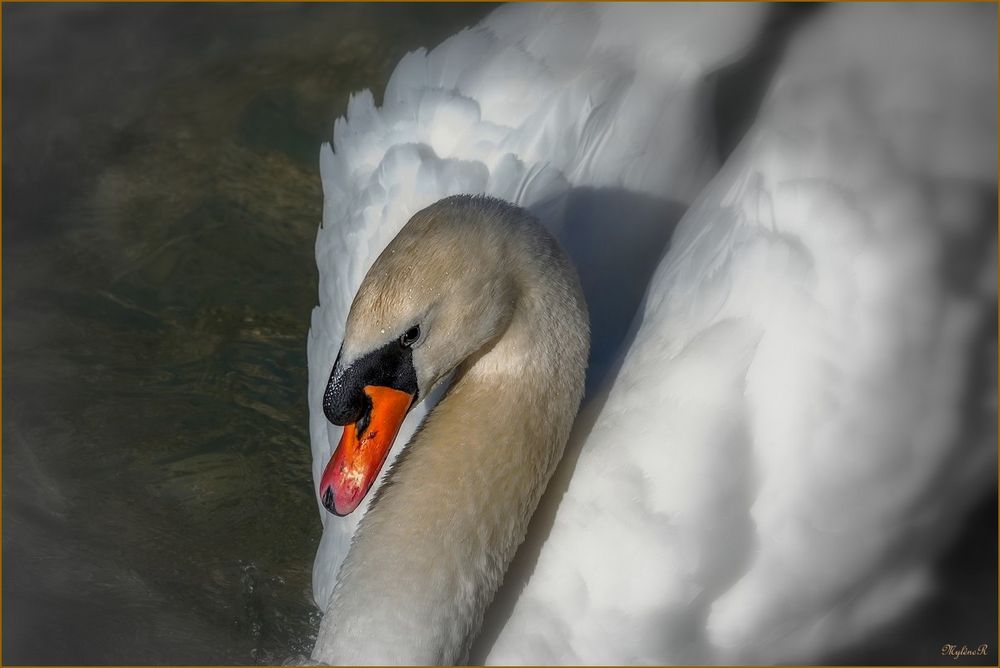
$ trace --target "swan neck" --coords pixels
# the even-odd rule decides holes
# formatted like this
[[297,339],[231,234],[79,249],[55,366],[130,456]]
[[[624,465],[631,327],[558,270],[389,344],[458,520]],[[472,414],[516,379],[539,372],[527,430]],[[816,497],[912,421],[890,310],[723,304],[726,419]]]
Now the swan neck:
[[324,662],[444,664],[465,660],[469,646],[517,548],[524,537],[529,519],[562,453],[581,398],[588,350],[586,311],[576,276],[559,253],[551,253],[542,263],[515,272],[519,288],[509,324],[499,338],[461,364],[451,387],[402,453],[358,529],[321,628],[313,657]]

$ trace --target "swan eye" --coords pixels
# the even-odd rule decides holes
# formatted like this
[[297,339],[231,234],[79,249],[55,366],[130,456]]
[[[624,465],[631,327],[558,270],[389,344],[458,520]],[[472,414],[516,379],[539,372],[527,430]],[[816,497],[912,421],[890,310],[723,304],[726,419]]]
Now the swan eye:
[[419,339],[420,333],[419,326],[413,326],[402,335],[399,340],[401,345],[405,347],[410,347]]

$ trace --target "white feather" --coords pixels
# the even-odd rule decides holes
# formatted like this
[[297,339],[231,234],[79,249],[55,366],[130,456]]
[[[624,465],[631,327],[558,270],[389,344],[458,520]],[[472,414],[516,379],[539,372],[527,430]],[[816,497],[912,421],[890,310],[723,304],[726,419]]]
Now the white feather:
[[[932,585],[926,570],[971,502],[996,478],[995,419],[984,429],[963,416],[975,356],[982,353],[984,319],[995,305],[996,240],[972,260],[971,280],[949,279],[953,248],[980,248],[996,182],[996,8],[852,6],[827,9],[803,31],[787,54],[752,131],[711,184],[713,141],[704,113],[705,73],[737,56],[757,33],[760,9],[754,6],[559,5],[510,5],[431,51],[410,54],[397,65],[379,109],[368,91],[354,97],[320,157],[326,206],[316,248],[321,292],[309,339],[311,437],[317,481],[340,432],[324,420],[321,399],[353,295],[374,258],[414,212],[453,192],[486,192],[534,209],[580,263],[582,278],[612,290],[631,267],[585,224],[608,211],[580,212],[579,188],[611,188],[685,206],[701,194],[676,231],[668,255],[652,279],[619,372],[578,419],[579,459],[560,468],[566,494],[547,498],[553,524],[535,528],[539,555],[529,578],[512,575],[500,597],[514,598],[510,613],[490,616],[489,662],[497,663],[620,663],[816,661],[895,618]],[[314,572],[315,600],[324,607],[362,509],[345,519],[321,512],[325,526]],[[643,242],[670,227],[634,205],[599,220],[603,227],[633,225],[624,235]],[[409,416],[389,457],[394,457],[426,413],[426,402]],[[595,321],[595,350],[621,342]],[[591,365],[598,380],[612,363],[599,359]],[[995,416],[995,394],[982,399]]]
[[[646,5],[615,7],[600,5],[539,4],[499,8],[478,27],[458,33],[428,53],[420,50],[403,57],[390,79],[380,109],[368,90],[351,97],[346,118],[335,122],[333,148],[324,145],[320,158],[325,201],[323,223],[316,241],[320,304],[314,311],[308,346],[310,419],[314,482],[318,480],[341,431],[325,421],[320,400],[338,349],[350,303],[368,267],[413,213],[450,194],[485,192],[539,211],[545,225],[565,237],[571,234],[564,199],[573,187],[616,187],[689,204],[714,171],[712,136],[701,117],[705,73],[746,47],[763,11],[755,6]],[[314,598],[323,609],[364,506],[346,518],[334,518],[320,507],[325,529],[314,567]],[[676,57],[662,54],[665,44],[657,31],[645,31],[645,48],[635,51],[635,40],[623,41],[617,31],[652,22],[672,25],[680,38],[688,27],[704,37],[698,48],[679,48]],[[386,462],[390,464],[428,410],[427,401],[410,413]]]
[[[926,569],[962,515],[996,478],[995,432],[988,428],[969,437],[961,413],[979,329],[996,296],[951,290],[942,276],[948,227],[982,233],[984,218],[974,202],[996,185],[996,69],[968,65],[996,61],[992,9],[859,7],[831,10],[801,36],[775,78],[769,98],[748,138],[681,223],[667,258],[652,280],[637,336],[587,438],[534,570],[488,657],[490,663],[810,662],[859,639],[905,610],[929,585]],[[947,226],[939,198],[953,178],[974,181]],[[963,43],[958,57],[929,44]]]

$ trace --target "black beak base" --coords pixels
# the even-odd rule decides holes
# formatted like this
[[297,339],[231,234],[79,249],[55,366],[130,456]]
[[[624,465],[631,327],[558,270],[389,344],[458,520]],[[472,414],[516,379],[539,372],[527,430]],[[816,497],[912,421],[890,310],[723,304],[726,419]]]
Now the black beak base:
[[323,397],[323,411],[328,420],[335,425],[342,426],[357,422],[370,411],[370,401],[364,391],[364,387],[372,385],[392,388],[412,394],[416,404],[418,392],[416,374],[412,359],[412,349],[394,340],[354,360],[346,369],[341,364],[341,350],[334,365]]

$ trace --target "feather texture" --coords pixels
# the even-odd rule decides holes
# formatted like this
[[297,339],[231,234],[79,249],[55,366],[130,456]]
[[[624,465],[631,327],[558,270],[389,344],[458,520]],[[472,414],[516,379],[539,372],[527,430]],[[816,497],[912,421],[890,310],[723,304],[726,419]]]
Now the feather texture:
[[[970,366],[989,344],[981,335],[996,289],[950,284],[945,270],[957,260],[947,254],[956,234],[981,242],[991,236],[987,202],[996,184],[996,70],[986,66],[971,77],[968,63],[996,63],[992,8],[858,7],[829,10],[799,36],[776,75],[760,117],[740,148],[681,222],[667,258],[653,278],[636,337],[589,433],[536,565],[488,658],[491,663],[811,662],[870,633],[913,603],[930,585],[927,567],[969,505],[996,479],[995,429],[970,431],[963,412],[970,391],[989,403],[988,384],[970,387]],[[975,263],[993,276],[995,259],[984,252]],[[947,50],[960,41],[961,55]]]
[[[317,480],[340,431],[325,422],[320,402],[352,298],[369,265],[414,212],[454,192],[488,193],[533,209],[577,261],[594,326],[590,397],[572,440],[580,457],[563,464],[544,503],[553,520],[531,527],[537,552],[526,575],[511,574],[500,595],[510,607],[489,616],[481,652],[492,663],[812,662],[895,619],[934,585],[928,567],[950,538],[950,527],[996,478],[995,377],[974,372],[996,350],[989,315],[995,312],[996,62],[995,6],[841,6],[825,9],[801,31],[778,68],[759,116],[744,141],[715,178],[713,137],[705,116],[706,74],[737,57],[758,33],[761,8],[737,5],[559,5],[503,6],[478,26],[400,61],[378,108],[370,92],[356,94],[320,156],[326,208],[316,247],[321,292],[309,339],[311,437]],[[668,254],[652,276],[630,336],[601,322],[612,313],[626,325],[633,313],[612,303],[647,283],[630,264],[638,248],[661,248],[672,228],[663,205],[648,209],[623,194],[674,204],[674,216],[693,202],[673,236]],[[363,508],[345,519],[327,515],[314,573],[314,596],[323,609]],[[390,458],[405,444],[433,400],[409,415]],[[580,189],[619,192],[608,209]],[[611,384],[594,392],[618,358]]]
[[[501,7],[480,25],[453,36],[431,51],[419,50],[403,58],[388,82],[381,108],[368,90],[352,96],[345,117],[335,122],[332,146],[322,146],[320,163],[324,194],[323,224],[316,241],[320,304],[313,312],[308,344],[310,420],[314,481],[318,481],[341,430],[326,423],[320,403],[352,299],[368,267],[413,213],[444,197],[459,193],[487,193],[535,210],[549,229],[564,239],[576,221],[567,211],[565,197],[574,187],[612,188],[690,203],[715,170],[712,133],[701,118],[705,93],[704,75],[740,52],[755,32],[763,10],[753,5],[714,6],[688,5],[649,6],[539,4]],[[322,609],[365,506],[346,518],[333,518],[320,507],[325,529],[314,567],[314,596]],[[433,403],[425,402],[410,413],[389,456],[388,467]],[[645,24],[671,25],[673,37],[646,28],[640,42],[622,37]],[[651,220],[637,232],[646,233],[667,223]],[[688,41],[689,31],[702,36],[700,45]]]

